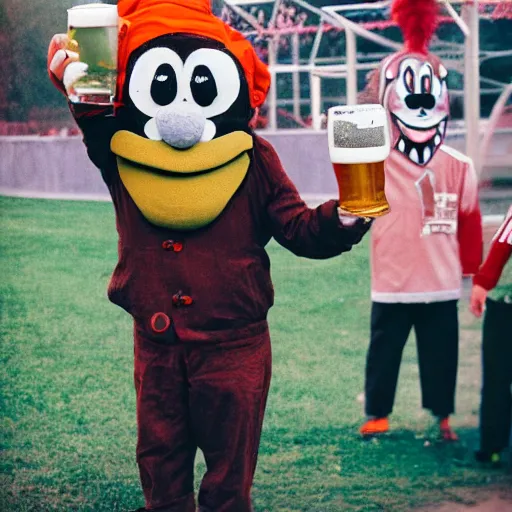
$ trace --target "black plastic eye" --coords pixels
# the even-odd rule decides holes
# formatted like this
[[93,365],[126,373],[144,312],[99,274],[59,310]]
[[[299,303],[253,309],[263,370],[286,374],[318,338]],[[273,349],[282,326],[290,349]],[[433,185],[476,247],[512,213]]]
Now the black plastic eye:
[[163,106],[170,104],[176,98],[177,92],[177,80],[174,68],[169,64],[166,63],[159,66],[156,71],[151,86],[151,97],[156,104]]
[[208,67],[203,65],[196,66],[192,75],[190,85],[193,98],[198,105],[202,107],[206,107],[212,104],[218,94],[216,83],[212,73]]

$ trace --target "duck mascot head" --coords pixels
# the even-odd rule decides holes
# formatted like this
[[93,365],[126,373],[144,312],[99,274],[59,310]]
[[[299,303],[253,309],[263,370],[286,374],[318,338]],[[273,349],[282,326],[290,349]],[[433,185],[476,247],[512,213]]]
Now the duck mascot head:
[[380,102],[389,112],[392,130],[394,149],[400,152],[417,165],[424,166],[428,164],[444,140],[449,112],[449,101],[446,81],[447,71],[438,57],[428,52],[428,45],[437,27],[438,17],[437,0],[394,0],[391,9],[392,16],[401,29],[404,39],[404,49],[384,59],[379,68],[370,75],[367,87],[362,99],[366,102]]
[[120,21],[118,51],[118,74],[115,108],[121,129],[112,137],[111,148],[117,159],[120,177],[129,194],[148,221],[159,226],[185,230],[202,228],[217,218],[241,184],[248,170],[253,140],[249,125],[256,109],[264,102],[270,83],[270,76],[266,67],[258,58],[251,44],[240,34],[212,14],[209,0],[118,0]]

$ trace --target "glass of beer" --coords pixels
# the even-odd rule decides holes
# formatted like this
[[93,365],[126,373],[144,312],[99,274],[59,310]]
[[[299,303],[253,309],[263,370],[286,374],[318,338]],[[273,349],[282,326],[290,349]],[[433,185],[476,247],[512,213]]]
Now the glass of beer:
[[73,85],[73,90],[69,95],[70,101],[74,103],[89,103],[101,105],[108,105],[112,103],[115,91],[117,68],[117,48],[118,20],[117,7],[113,5],[94,3],[77,6],[68,10],[68,50],[78,53],[79,61],[88,65],[86,75],[78,80]]
[[389,211],[389,206],[385,194],[385,182],[384,161],[390,153],[390,140],[388,119],[386,111],[381,105],[373,104],[353,106],[338,106],[328,109],[328,139],[330,159],[333,165],[339,191],[339,205],[341,209],[353,215],[369,217],[377,217],[383,215]]

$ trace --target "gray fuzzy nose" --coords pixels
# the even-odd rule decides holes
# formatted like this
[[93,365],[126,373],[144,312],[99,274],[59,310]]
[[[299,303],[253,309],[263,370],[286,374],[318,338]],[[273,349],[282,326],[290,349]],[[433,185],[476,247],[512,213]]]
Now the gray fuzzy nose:
[[180,149],[186,149],[191,147],[199,142],[204,130],[206,120],[200,108],[196,105],[187,102],[183,102],[177,105],[171,105],[161,108],[157,111],[156,118],[157,127],[161,137],[166,143],[175,148]]

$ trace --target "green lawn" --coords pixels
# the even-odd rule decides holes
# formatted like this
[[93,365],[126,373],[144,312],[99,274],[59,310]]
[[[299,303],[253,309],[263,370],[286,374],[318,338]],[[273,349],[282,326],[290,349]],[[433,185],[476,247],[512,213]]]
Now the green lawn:
[[[143,506],[134,455],[136,437],[130,317],[106,300],[106,286],[116,261],[116,236],[112,204],[106,203],[53,201],[0,198],[1,328],[1,450],[0,511],[80,511],[110,512]],[[506,473],[474,468],[470,456],[477,440],[480,375],[480,322],[472,318],[461,303],[461,356],[455,424],[462,441],[452,446],[426,441],[432,426],[431,418],[421,410],[415,347],[409,342],[404,355],[396,407],[392,418],[393,434],[378,442],[362,442],[357,435],[363,409],[358,397],[362,391],[366,348],[368,343],[369,295],[368,249],[367,240],[350,253],[328,261],[313,261],[297,258],[274,243],[269,246],[277,301],[270,315],[274,358],[273,377],[253,494],[256,512],[409,510],[426,503],[455,498],[457,487],[512,484]],[[205,468],[202,459],[198,457],[197,474]]]

